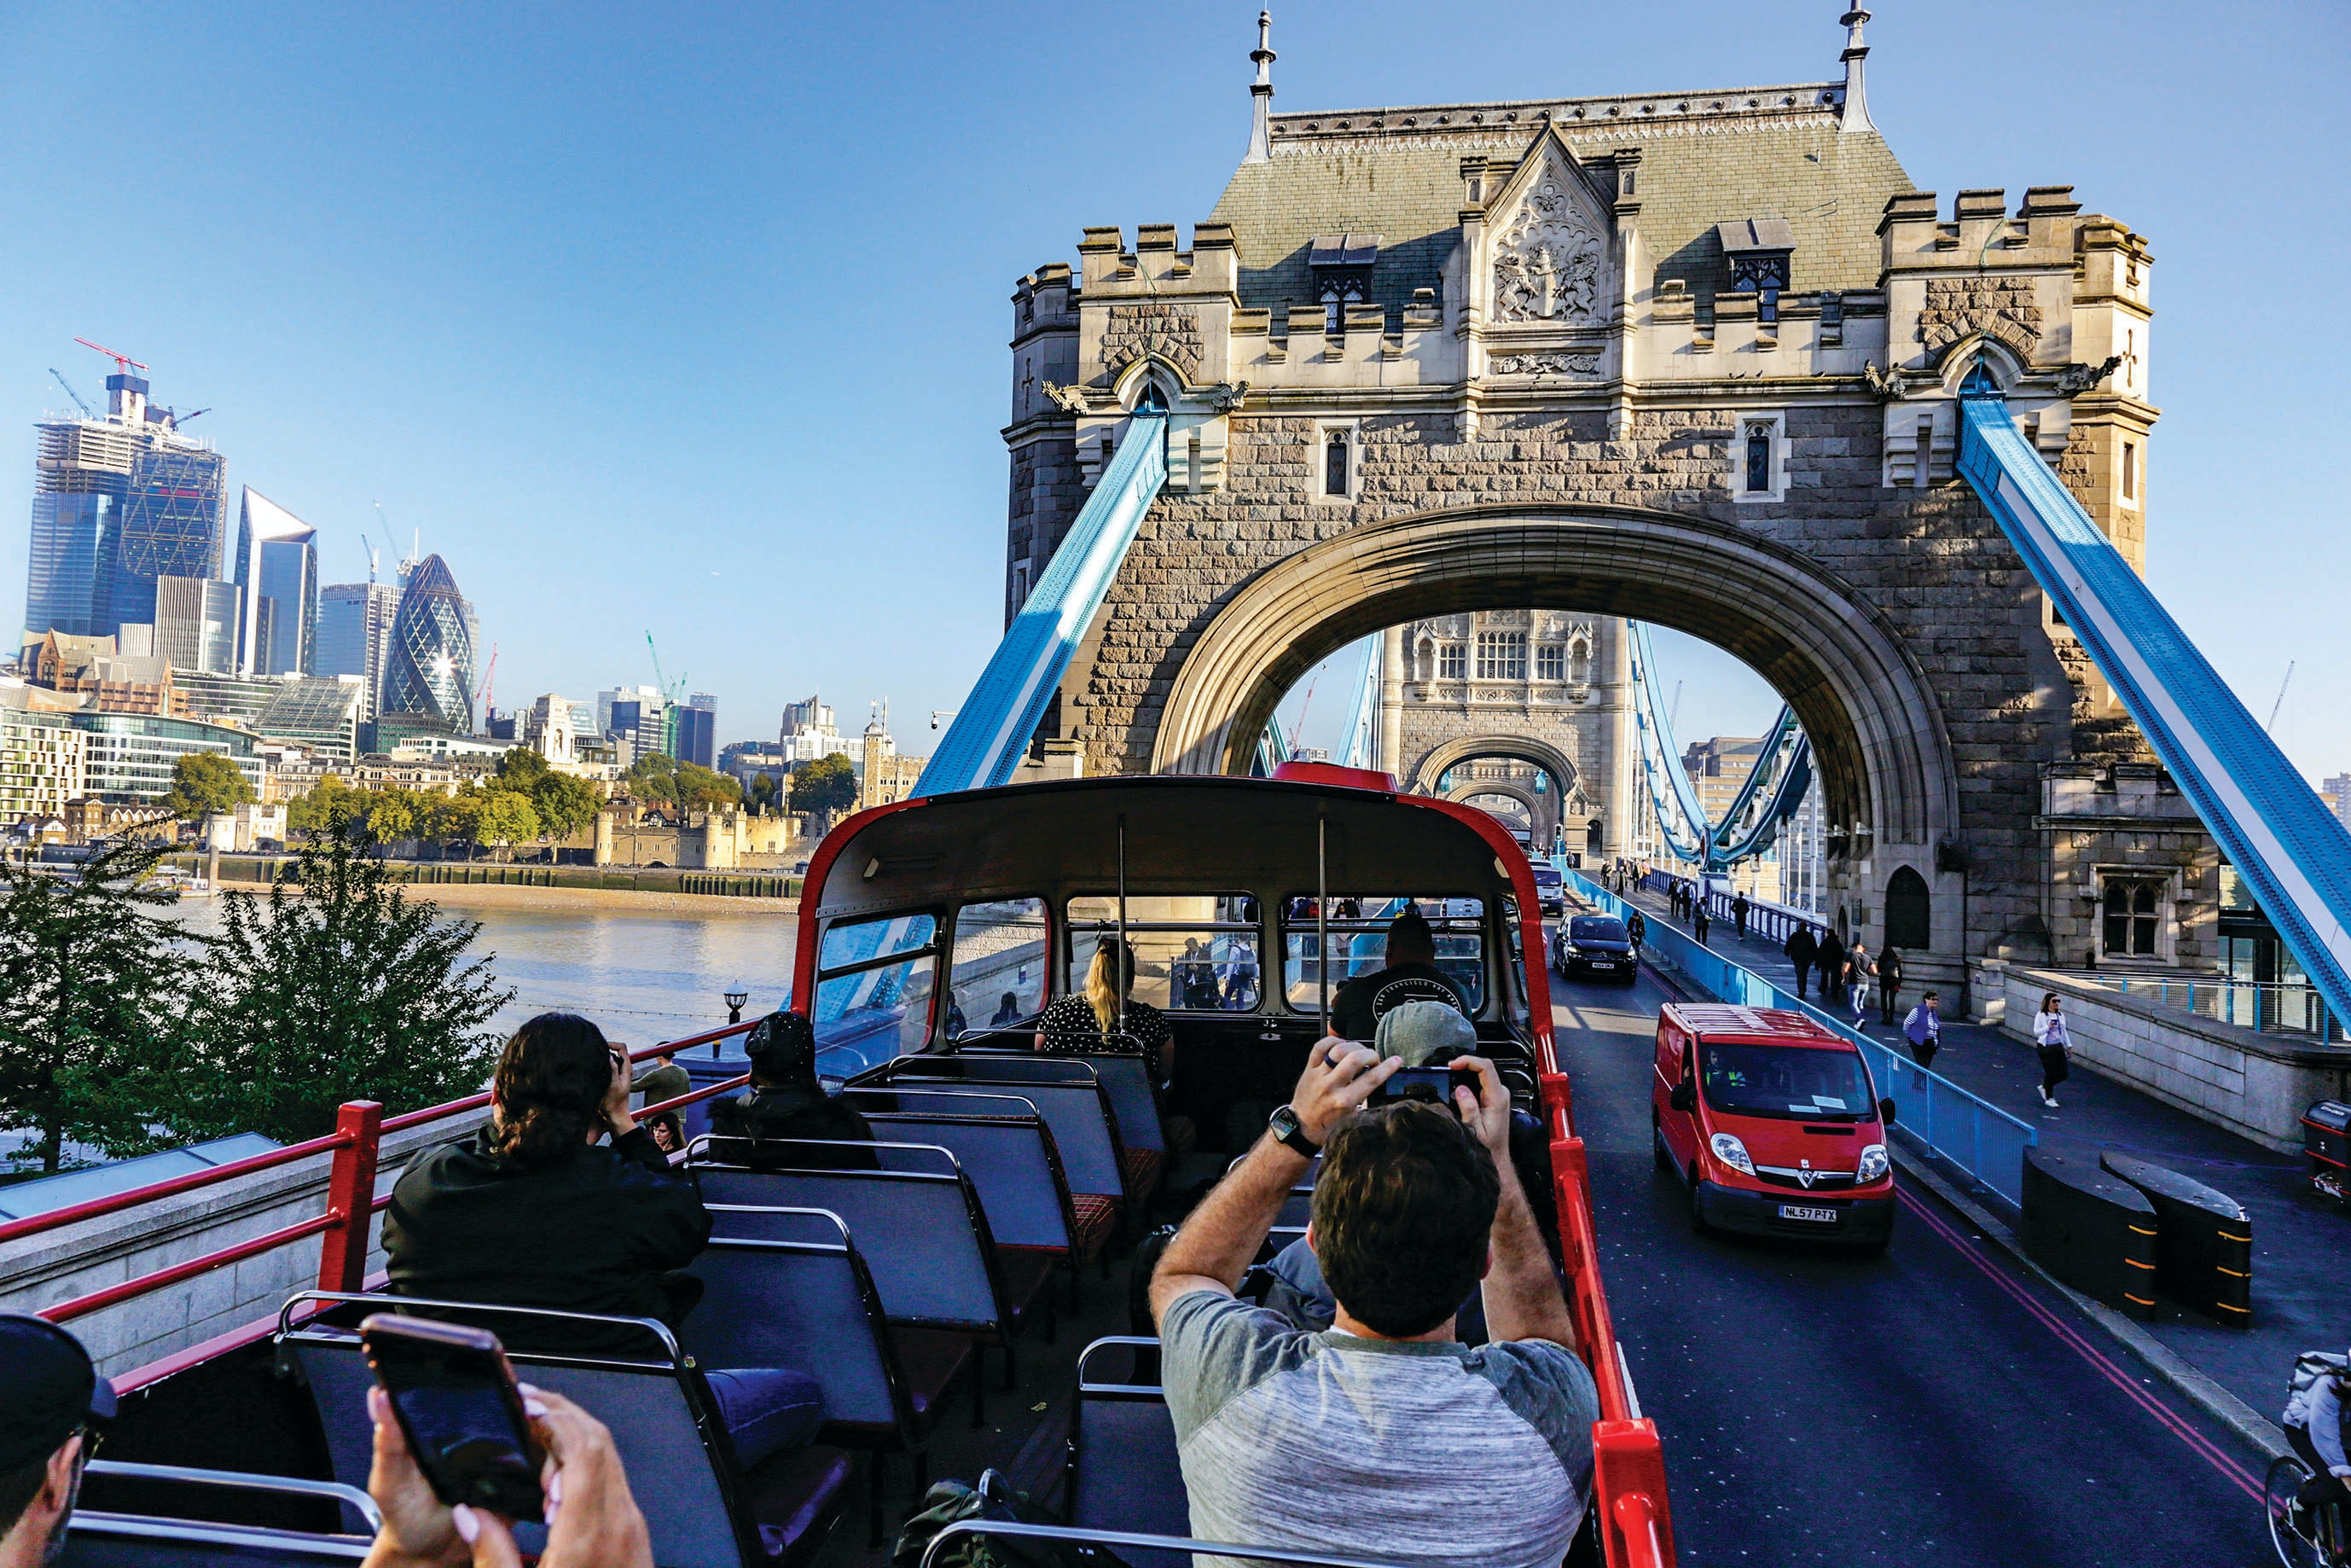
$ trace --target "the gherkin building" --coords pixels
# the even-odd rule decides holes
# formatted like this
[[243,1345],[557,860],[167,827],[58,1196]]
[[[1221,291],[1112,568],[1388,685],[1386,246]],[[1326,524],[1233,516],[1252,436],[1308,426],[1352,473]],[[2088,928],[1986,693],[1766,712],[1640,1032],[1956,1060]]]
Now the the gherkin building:
[[440,722],[455,734],[471,734],[474,728],[472,701],[475,665],[474,619],[443,559],[435,553],[409,570],[393,622],[383,678],[381,716],[407,715]]

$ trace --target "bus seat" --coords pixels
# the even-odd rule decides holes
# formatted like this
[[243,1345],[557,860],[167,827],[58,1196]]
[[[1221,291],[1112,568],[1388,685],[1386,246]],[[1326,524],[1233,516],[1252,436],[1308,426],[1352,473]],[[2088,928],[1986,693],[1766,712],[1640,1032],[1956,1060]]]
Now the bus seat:
[[1029,1101],[1052,1131],[1072,1193],[1106,1197],[1123,1205],[1131,1201],[1123,1146],[1106,1093],[1090,1067],[1081,1062],[1065,1062],[1084,1071],[1085,1079],[1058,1082],[999,1079],[988,1075],[990,1058],[907,1058],[885,1064],[891,1074],[884,1086],[895,1088],[915,1081],[936,1093],[1011,1092]]
[[[813,1551],[840,1513],[850,1469],[843,1457],[804,1448],[778,1453],[746,1478],[739,1474],[715,1402],[699,1375],[658,1324],[650,1324],[647,1343],[670,1349],[664,1360],[621,1361],[508,1353],[521,1380],[558,1392],[580,1405],[610,1429],[649,1530],[657,1560],[667,1568],[732,1568],[796,1560]],[[363,1487],[371,1458],[371,1426],[364,1392],[372,1380],[358,1336],[346,1330],[308,1325],[298,1330],[281,1329],[277,1343],[312,1391],[337,1480]],[[396,1304],[453,1312],[486,1325],[560,1315],[526,1309],[402,1298]],[[302,1292],[288,1300],[281,1324],[301,1301],[353,1300],[333,1293]],[[527,1526],[517,1539],[527,1552],[538,1550],[538,1531]],[[808,1521],[798,1537],[785,1534],[794,1518]],[[755,1499],[771,1512],[753,1514]],[[393,1306],[386,1298],[358,1298]],[[638,1320],[600,1318],[607,1323]]]
[[290,1566],[359,1564],[368,1557],[371,1541],[366,1536],[323,1535],[252,1526],[233,1525],[77,1509],[68,1524],[57,1568],[258,1568],[274,1563]]
[[[1176,1536],[1189,1534],[1188,1500],[1182,1477],[1174,1425],[1159,1385],[1136,1380],[1139,1371],[1156,1376],[1156,1340],[1121,1336],[1093,1341],[1080,1356],[1065,1488],[1071,1526]],[[1144,1548],[1121,1551],[1121,1557],[1134,1568],[1187,1568],[1183,1553]],[[1147,1356],[1147,1367],[1134,1364]]]
[[[863,1112],[878,1136],[932,1144],[949,1149],[977,1193],[995,1240],[1008,1299],[1020,1311],[1038,1299],[1054,1266],[1075,1260],[1075,1219],[1071,1199],[1050,1132],[1037,1116],[1002,1117],[935,1114],[864,1108]],[[873,1096],[887,1103],[886,1091]]]

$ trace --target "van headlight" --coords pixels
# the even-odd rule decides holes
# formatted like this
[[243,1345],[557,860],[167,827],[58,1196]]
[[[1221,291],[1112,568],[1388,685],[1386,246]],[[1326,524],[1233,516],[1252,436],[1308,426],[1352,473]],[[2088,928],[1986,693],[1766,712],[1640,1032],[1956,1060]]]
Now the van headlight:
[[1856,1184],[1865,1186],[1886,1177],[1891,1165],[1886,1146],[1882,1144],[1873,1144],[1864,1148],[1861,1153],[1856,1171]]
[[1726,1133],[1717,1133],[1710,1138],[1710,1148],[1715,1156],[1724,1164],[1751,1177],[1755,1174],[1753,1164],[1741,1140],[1735,1135]]

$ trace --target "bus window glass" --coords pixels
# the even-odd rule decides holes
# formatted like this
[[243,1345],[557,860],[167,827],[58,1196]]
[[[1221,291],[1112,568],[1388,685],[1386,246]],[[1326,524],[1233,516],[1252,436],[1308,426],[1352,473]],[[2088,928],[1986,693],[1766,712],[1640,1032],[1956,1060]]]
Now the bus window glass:
[[[1131,894],[1125,904],[1125,930],[1135,955],[1134,998],[1164,1011],[1246,1012],[1257,1009],[1261,993],[1258,904],[1253,894]],[[1100,937],[1120,930],[1119,903],[1114,894],[1074,896],[1067,906],[1071,991],[1081,991]]]
[[[1479,898],[1392,895],[1333,895],[1328,922],[1331,987],[1334,989],[1358,975],[1377,971],[1385,966],[1387,925],[1408,906],[1416,906],[1432,925],[1437,951],[1436,967],[1460,990],[1474,1015],[1483,1009],[1485,998],[1484,904]],[[1285,993],[1291,1009],[1311,1012],[1319,1008],[1322,971],[1316,961],[1317,917],[1313,897],[1291,897],[1282,908]]]
[[820,946],[818,982],[811,1015],[822,1071],[845,1074],[898,1054],[921,1050],[928,1031],[937,946],[936,916],[924,913],[895,915],[828,928]]
[[951,1035],[1010,1027],[1035,1016],[1043,1007],[1046,988],[1047,909],[1041,898],[1003,900],[964,905],[956,912],[950,977],[951,1012],[948,1022]]

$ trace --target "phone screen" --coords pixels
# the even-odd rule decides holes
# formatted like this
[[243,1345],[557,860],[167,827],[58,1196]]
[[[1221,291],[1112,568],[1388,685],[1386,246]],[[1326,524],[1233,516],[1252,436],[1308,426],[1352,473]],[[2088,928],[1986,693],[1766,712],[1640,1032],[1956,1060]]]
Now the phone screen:
[[1401,1067],[1374,1092],[1374,1102],[1409,1098],[1429,1098],[1456,1110],[1450,1089],[1457,1081],[1474,1086],[1474,1078],[1458,1078],[1450,1068],[1445,1066]]
[[361,1332],[371,1364],[388,1394],[419,1468],[441,1502],[485,1507],[516,1521],[538,1521],[544,1508],[539,1481],[542,1453],[530,1433],[509,1366],[494,1334],[451,1325],[378,1315],[362,1323]]

